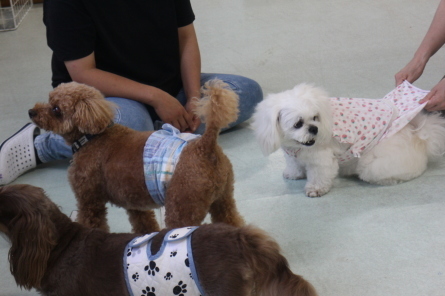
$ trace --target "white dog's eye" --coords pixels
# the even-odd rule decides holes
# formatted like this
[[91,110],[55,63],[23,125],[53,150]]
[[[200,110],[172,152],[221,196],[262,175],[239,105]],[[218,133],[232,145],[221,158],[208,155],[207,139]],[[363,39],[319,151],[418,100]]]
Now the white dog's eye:
[[313,120],[315,121],[319,121],[319,116],[314,116]]
[[298,129],[302,127],[303,126],[303,122],[304,121],[300,120],[298,122],[294,124],[294,128]]

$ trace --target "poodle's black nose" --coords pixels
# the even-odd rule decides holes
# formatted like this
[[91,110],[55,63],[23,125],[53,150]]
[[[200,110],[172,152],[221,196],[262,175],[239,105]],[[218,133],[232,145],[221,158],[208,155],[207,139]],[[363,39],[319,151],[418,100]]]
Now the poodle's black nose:
[[29,109],[28,112],[29,116],[31,119],[37,115],[37,112],[34,110],[33,109]]
[[309,133],[314,134],[312,135],[317,135],[318,131],[318,127],[314,126],[310,126],[308,129]]

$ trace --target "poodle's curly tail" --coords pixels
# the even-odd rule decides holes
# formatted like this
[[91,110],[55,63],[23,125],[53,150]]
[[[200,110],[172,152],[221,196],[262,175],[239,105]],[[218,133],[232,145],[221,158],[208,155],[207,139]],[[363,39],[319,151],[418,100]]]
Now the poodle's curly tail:
[[200,117],[202,121],[206,124],[206,129],[203,135],[203,138],[208,138],[216,141],[217,136],[222,128],[226,127],[237,119],[239,111],[238,108],[238,103],[239,99],[237,94],[228,86],[228,84],[218,79],[214,79],[205,83],[205,84],[201,89],[202,99],[194,101],[195,107],[195,114]]
[[289,268],[287,259],[281,255],[279,245],[263,231],[255,227],[249,225],[239,229],[239,238],[242,254],[247,260],[248,264],[252,270],[255,281],[255,295],[262,296],[316,296],[317,293],[312,285],[302,277],[293,273]]

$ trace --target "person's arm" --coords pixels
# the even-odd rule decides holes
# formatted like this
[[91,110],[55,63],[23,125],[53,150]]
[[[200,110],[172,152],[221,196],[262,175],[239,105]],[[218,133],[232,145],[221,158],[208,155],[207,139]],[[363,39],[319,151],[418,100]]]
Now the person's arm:
[[182,131],[189,129],[193,124],[192,117],[179,102],[178,100],[159,88],[139,83],[115,74],[101,70],[96,68],[94,52],[83,58],[71,61],[66,61],[65,64],[70,75],[73,80],[80,83],[84,83],[94,87],[101,91],[106,96],[111,96],[127,98],[152,106],[162,121],[171,124]]
[[425,106],[426,111],[440,111],[445,110],[445,79],[442,79],[437,85],[432,88],[425,98],[418,102],[421,103],[428,102]]
[[181,74],[184,90],[187,98],[186,109],[191,115],[193,118],[193,123],[190,127],[191,132],[195,131],[198,127],[200,123],[200,119],[193,114],[193,98],[200,98],[201,58],[197,38],[193,23],[178,29],[180,51],[181,63]]
[[421,76],[428,61],[445,43],[445,0],[441,0],[431,24],[425,36],[410,62],[400,71],[395,75],[396,85],[400,85],[405,79],[411,83],[417,80]]

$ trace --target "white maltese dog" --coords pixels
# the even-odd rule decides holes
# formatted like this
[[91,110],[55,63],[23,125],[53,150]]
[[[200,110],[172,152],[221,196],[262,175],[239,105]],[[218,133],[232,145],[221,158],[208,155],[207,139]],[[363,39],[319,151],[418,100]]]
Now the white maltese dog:
[[334,178],[338,175],[357,175],[361,179],[370,183],[382,185],[391,185],[410,180],[422,174],[426,169],[428,160],[435,156],[442,156],[445,152],[445,118],[438,113],[427,113],[422,110],[425,104],[417,103],[428,93],[404,82],[382,99],[329,98],[325,91],[308,84],[300,84],[290,90],[270,95],[258,105],[253,116],[252,126],[263,153],[268,155],[281,147],[284,152],[286,167],[283,174],[285,179],[298,179],[307,178],[305,190],[308,197],[318,197],[327,193],[332,186]]

